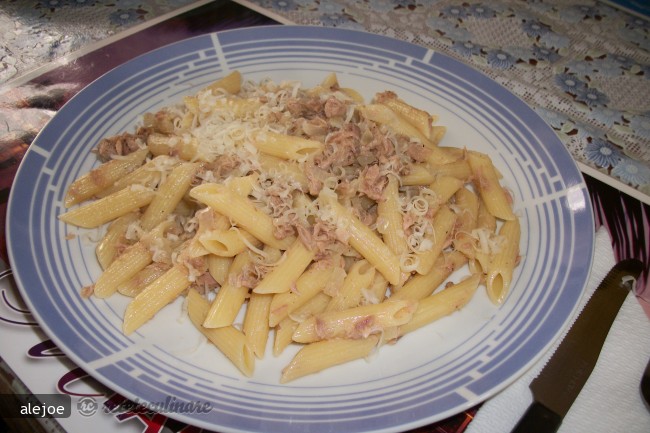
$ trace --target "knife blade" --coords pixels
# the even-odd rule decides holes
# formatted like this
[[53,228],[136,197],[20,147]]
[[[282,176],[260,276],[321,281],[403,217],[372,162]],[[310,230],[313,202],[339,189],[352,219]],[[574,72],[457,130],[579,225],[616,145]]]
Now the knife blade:
[[577,397],[594,368],[609,330],[634,282],[643,270],[643,264],[637,259],[626,259],[616,264],[608,273],[593,294],[550,359],[536,378],[529,384],[533,395],[533,401],[511,433],[552,433],[558,430],[564,417]]

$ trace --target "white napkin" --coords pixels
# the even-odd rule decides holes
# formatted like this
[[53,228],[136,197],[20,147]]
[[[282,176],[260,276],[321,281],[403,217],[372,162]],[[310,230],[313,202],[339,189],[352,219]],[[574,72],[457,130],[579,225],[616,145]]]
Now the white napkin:
[[[641,377],[650,356],[650,322],[635,296],[631,293],[626,299],[610,331],[593,372],[562,423],[558,433],[597,433],[604,432],[650,433],[650,412],[644,404],[639,387]],[[542,359],[513,384],[483,404],[465,433],[507,433],[515,426],[532,401],[532,395],[528,386],[554,352],[559,342],[557,342]],[[602,228],[596,234],[594,263],[589,279],[586,292],[581,302],[581,309],[615,262],[610,238],[606,230]]]

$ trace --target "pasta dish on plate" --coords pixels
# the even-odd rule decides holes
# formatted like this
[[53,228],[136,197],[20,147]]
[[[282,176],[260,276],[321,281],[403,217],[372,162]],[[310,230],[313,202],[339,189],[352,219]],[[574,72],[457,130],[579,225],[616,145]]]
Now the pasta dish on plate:
[[[132,298],[124,314],[123,333],[132,334],[178,296],[185,296],[185,308],[194,326],[246,376],[253,374],[255,359],[264,357],[269,338],[274,356],[293,343],[302,347],[279,375],[282,383],[346,362],[367,357],[377,349],[464,306],[481,286],[496,305],[504,300],[519,259],[520,227],[509,192],[500,184],[500,175],[487,155],[470,149],[440,146],[445,130],[434,115],[408,104],[392,91],[379,92],[368,102],[354,89],[341,86],[333,73],[316,86],[306,89],[298,82],[248,81],[235,71],[178,103],[145,115],[139,129],[103,139],[96,148],[101,164],[69,185],[61,220],[76,227],[104,229],[95,251],[103,271],[92,285],[81,289],[82,296],[106,298],[118,293]],[[462,277],[451,283],[449,277],[462,267]]]

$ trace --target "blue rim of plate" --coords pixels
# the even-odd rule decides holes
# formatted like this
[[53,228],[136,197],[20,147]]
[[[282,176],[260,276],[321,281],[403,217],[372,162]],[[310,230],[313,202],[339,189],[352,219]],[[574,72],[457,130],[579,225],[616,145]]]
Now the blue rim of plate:
[[[512,383],[544,354],[574,314],[588,278],[593,257],[594,222],[587,188],[575,163],[549,126],[525,103],[492,79],[452,58],[417,45],[360,31],[306,26],[265,26],[225,31],[183,40],[143,55],[112,70],[82,90],[54,116],[31,145],[17,173],[9,201],[7,231],[10,260],[21,294],[43,329],[74,362],[111,389],[139,402],[160,402],[171,396],[180,402],[210,401],[209,413],[166,413],[171,417],[205,428],[228,432],[260,431],[271,432],[395,432],[439,421],[478,404]],[[512,192],[522,225],[522,262],[515,275],[513,288],[503,305],[487,311],[482,323],[446,346],[444,353],[428,347],[418,351],[416,363],[385,376],[357,377],[349,384],[328,385],[332,373],[323,372],[322,381],[280,385],[195,366],[191,362],[165,352],[158,344],[144,345],[140,334],[130,337],[121,336],[117,307],[95,300],[81,299],[78,289],[96,279],[98,268],[82,236],[70,240],[71,229],[58,221],[67,184],[97,164],[91,151],[102,137],[133,129],[142,114],[195,91],[235,68],[248,78],[298,79],[314,75],[317,84],[328,72],[336,72],[343,86],[349,81],[381,91],[389,88],[441,107],[452,122],[467,124],[466,130],[480,138],[480,150],[490,153]]]

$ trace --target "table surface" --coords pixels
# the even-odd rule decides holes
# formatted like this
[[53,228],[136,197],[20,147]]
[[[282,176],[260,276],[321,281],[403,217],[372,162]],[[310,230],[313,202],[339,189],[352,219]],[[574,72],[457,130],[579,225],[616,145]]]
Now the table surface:
[[[39,1],[7,1],[0,4],[0,26],[2,33],[0,52],[0,119],[7,128],[0,132],[0,222],[4,228],[7,198],[15,170],[34,136],[65,101],[98,75],[142,52],[191,35],[233,27],[279,22],[361,29],[419,44],[443,52],[484,72],[523,99],[551,125],[585,174],[596,216],[596,227],[606,226],[613,235],[616,258],[640,257],[647,266],[638,293],[647,297],[650,182],[650,24],[644,2],[625,2],[625,9],[610,2],[538,1],[534,2],[508,1],[477,3],[440,0],[396,0],[338,1],[284,0],[240,2],[219,10],[219,26],[207,19],[195,21],[190,29],[177,19],[211,2],[173,1],[141,1],[43,0]],[[22,325],[12,325],[26,341],[25,350],[50,350],[51,342],[24,316]],[[60,355],[55,367],[48,365],[63,391],[85,375]],[[442,422],[416,431],[463,432],[477,407]],[[74,73],[74,64],[86,67],[69,88],[56,87],[62,70]],[[21,379],[7,363],[0,363],[0,369],[13,387],[20,387]],[[177,431],[185,428],[170,420],[157,418],[156,422]],[[0,257],[7,263],[4,235],[0,239]],[[92,384],[82,394],[96,395]],[[9,270],[0,272],[0,281],[10,276]],[[57,431],[56,423],[47,424],[47,431]],[[0,308],[0,319],[7,323],[8,316]]]

